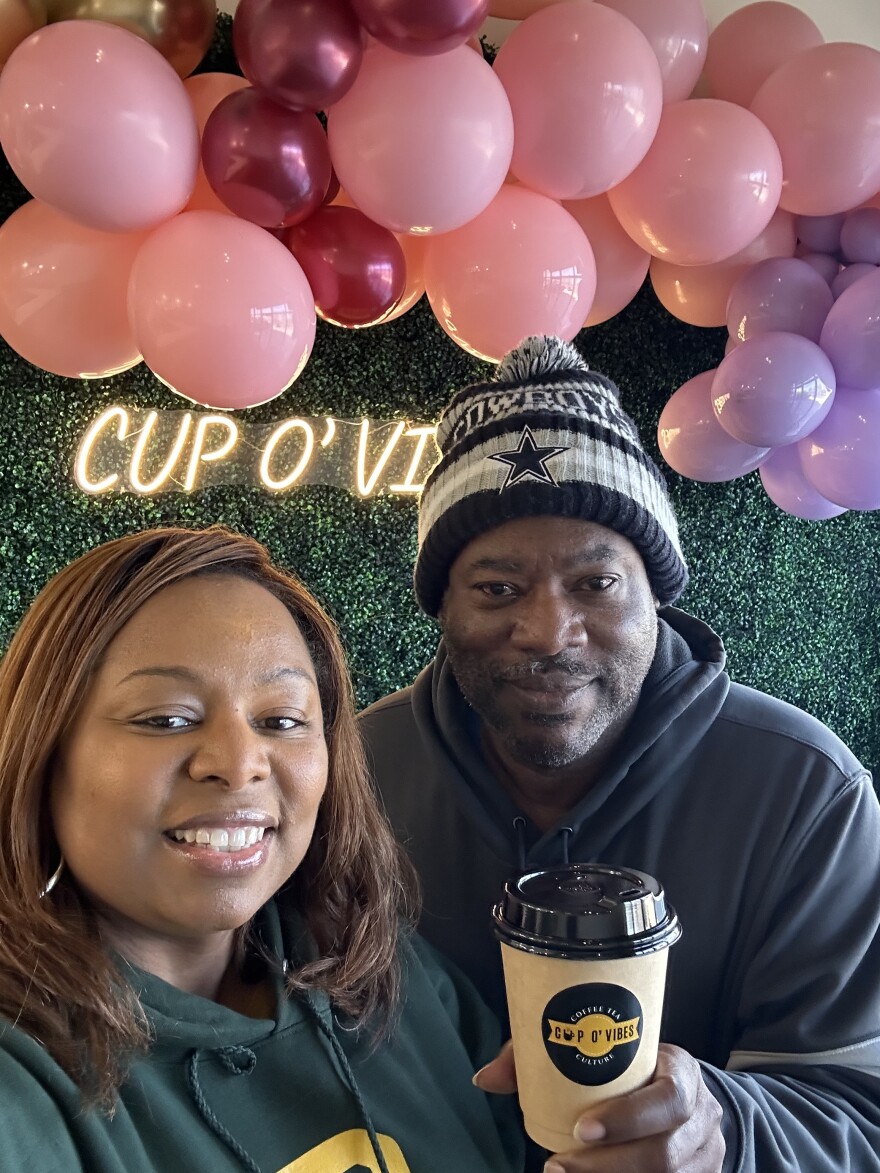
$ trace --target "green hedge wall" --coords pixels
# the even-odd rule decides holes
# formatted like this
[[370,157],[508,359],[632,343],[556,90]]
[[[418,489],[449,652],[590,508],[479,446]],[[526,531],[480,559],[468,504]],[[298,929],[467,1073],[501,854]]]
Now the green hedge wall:
[[[85,496],[72,482],[73,453],[88,423],[109,404],[179,409],[182,404],[141,366],[114,379],[86,381],[57,378],[30,366],[0,342],[0,645],[5,645],[31,598],[51,574],[95,543],[148,526],[173,523],[199,525],[220,521],[264,540],[279,561],[300,573],[338,620],[346,642],[359,699],[363,704],[409,681],[433,653],[437,629],[416,610],[411,591],[411,567],[415,550],[415,504],[411,498],[376,497],[363,501],[339,489],[314,485],[275,497],[254,486],[218,486],[190,494]],[[764,497],[757,473],[726,485],[699,485],[667,472],[693,577],[682,604],[712,624],[726,639],[732,676],[804,707],[836,730],[871,768],[880,765],[880,590],[877,585],[880,513],[850,513],[825,523],[806,523],[783,514]],[[282,398],[247,413],[255,423],[295,415],[435,419],[455,386],[487,375],[487,365],[465,354],[440,331],[424,299],[407,316],[373,330],[347,331],[320,324],[315,349],[303,375]],[[723,353],[725,332],[688,327],[666,313],[647,285],[629,308],[609,323],[582,332],[576,342],[593,366],[614,378],[655,459],[657,416],[669,395],[682,381],[718,363]],[[27,195],[0,159],[0,220],[25,201]],[[217,41],[204,68],[234,68],[228,49],[228,20],[220,19]]]

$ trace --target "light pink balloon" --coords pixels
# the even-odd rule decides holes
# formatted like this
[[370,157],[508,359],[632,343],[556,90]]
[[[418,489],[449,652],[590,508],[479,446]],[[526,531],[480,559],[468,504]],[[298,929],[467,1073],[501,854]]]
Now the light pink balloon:
[[608,194],[613,211],[627,232],[639,245],[659,258],[681,265],[711,264],[726,259],[744,248],[765,229],[777,207],[782,183],[782,166],[778,148],[766,127],[751,113],[734,104],[710,99],[692,99],[665,106],[656,138],[645,159],[630,176]]
[[682,321],[701,327],[717,327],[725,324],[728,299],[735,282],[755,264],[770,257],[792,257],[796,245],[793,215],[778,209],[762,233],[744,249],[725,260],[710,265],[694,266],[675,265],[657,258],[651,260],[650,273],[652,285],[659,300],[669,312]]
[[597,279],[595,296],[584,326],[592,326],[606,321],[624,309],[640,290],[648,271],[651,256],[633,242],[618,222],[605,195],[600,195],[587,200],[564,201],[563,206],[575,219],[584,231],[590,243],[595,258]]
[[709,94],[713,97],[748,107],[762,84],[777,68],[804,50],[823,44],[824,39],[819,29],[806,13],[793,5],[771,0],[741,6],[720,22],[710,34],[704,72]]
[[576,0],[569,0],[535,12],[513,31],[498,52],[493,68],[505,87],[513,110],[515,136],[511,170],[524,185],[558,199],[577,200],[604,193],[627,176],[643,159],[654,138],[662,106],[662,80],[657,59],[644,35],[629,21],[605,6]]
[[[209,72],[188,77],[183,83],[194,111],[200,139],[210,115],[223,98],[250,85],[245,78],[231,74]],[[200,160],[195,185],[185,210],[209,210],[222,212],[227,215],[233,214],[219,198],[208,183]]]
[[720,425],[712,407],[711,389],[715,373],[713,369],[695,376],[676,390],[663,408],[658,425],[658,445],[665,462],[683,477],[703,482],[722,482],[731,480],[754,470],[768,457],[771,449],[747,444],[733,438]]
[[684,100],[690,96],[700,76],[706,57],[709,35],[708,21],[701,0],[665,0],[664,4],[655,0],[596,0],[602,4],[613,9],[631,21],[644,33],[657,57],[661,68],[664,102]]
[[0,227],[0,333],[17,353],[37,366],[58,375],[81,378],[110,376],[136,365],[141,357],[127,318],[126,295],[130,271],[146,234],[102,233],[69,220],[34,199],[16,210]]
[[465,350],[489,361],[497,361],[527,335],[539,333],[555,334],[569,341],[578,333],[589,311],[596,286],[596,270],[591,246],[576,220],[555,201],[521,186],[506,185],[482,214],[456,232],[428,241],[425,260],[425,279],[432,310],[445,331]]
[[853,208],[872,196],[880,186],[880,51],[862,44],[830,43],[804,51],[777,69],[760,87],[750,107],[772,132],[781,152],[784,169],[780,206],[796,213],[814,216],[833,214]]
[[193,190],[198,162],[198,135],[195,118],[185,88],[171,65],[140,37],[107,22],[76,20],[48,25],[19,46],[0,74],[0,142],[14,171],[32,195],[78,222],[100,230],[130,232],[156,226],[183,208]]
[[377,45],[368,50],[354,87],[328,113],[328,138],[333,166],[340,183],[367,217],[395,232],[442,233],[460,227],[481,213],[500,189],[509,168],[513,144],[513,121],[507,96],[489,64],[465,45],[436,56],[423,57],[401,54]]
[[138,254],[131,275],[128,294],[129,318],[142,354],[150,369],[174,390],[197,403],[220,409],[239,409],[273,399],[295,380],[307,362],[314,342],[316,320],[314,300],[304,272],[285,246],[264,229],[238,218],[207,211],[184,212],[152,233]]

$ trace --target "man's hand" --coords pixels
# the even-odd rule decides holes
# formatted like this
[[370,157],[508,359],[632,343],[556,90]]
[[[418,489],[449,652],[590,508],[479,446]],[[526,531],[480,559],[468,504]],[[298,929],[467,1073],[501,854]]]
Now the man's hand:
[[[661,1043],[655,1075],[651,1083],[637,1091],[600,1103],[579,1118],[574,1136],[585,1144],[549,1158],[544,1173],[722,1173],[725,1145],[721,1129],[722,1109],[704,1083],[699,1065],[685,1050]],[[475,1082],[485,1091],[509,1094],[517,1089],[512,1047],[508,1042],[496,1058],[476,1075]]]

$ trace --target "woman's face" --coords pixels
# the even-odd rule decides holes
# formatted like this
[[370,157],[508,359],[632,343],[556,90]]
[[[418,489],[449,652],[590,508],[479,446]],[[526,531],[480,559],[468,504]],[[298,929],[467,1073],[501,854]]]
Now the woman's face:
[[56,837],[70,871],[98,911],[109,941],[128,956],[140,957],[151,942],[203,938],[240,927],[285,883],[301,862],[309,845],[327,778],[327,751],[315,670],[302,635],[286,607],[263,587],[229,575],[188,579],[163,589],[142,607],[112,641],[91,682],[74,725],[60,747],[51,787],[51,807]]

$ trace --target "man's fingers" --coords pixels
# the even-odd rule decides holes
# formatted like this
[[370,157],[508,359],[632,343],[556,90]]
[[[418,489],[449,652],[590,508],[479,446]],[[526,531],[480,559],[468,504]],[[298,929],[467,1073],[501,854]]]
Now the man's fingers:
[[598,1140],[598,1125],[604,1128],[604,1143],[618,1144],[675,1131],[692,1116],[702,1078],[697,1062],[678,1048],[663,1046],[659,1053],[656,1073],[652,1082],[643,1088],[600,1104],[584,1115],[575,1130],[576,1137],[586,1142]]

